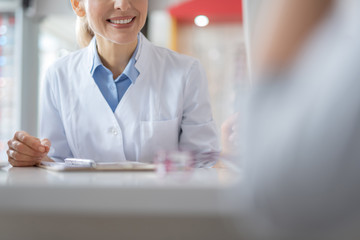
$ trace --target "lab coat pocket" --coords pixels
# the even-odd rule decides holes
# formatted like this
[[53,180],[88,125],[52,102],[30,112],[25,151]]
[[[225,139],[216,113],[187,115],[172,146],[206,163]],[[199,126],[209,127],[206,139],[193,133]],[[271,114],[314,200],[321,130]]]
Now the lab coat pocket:
[[167,151],[176,150],[178,149],[179,135],[179,127],[178,118],[164,121],[142,121],[140,126],[141,138],[141,161],[147,162],[152,161],[155,155],[159,150],[163,150]]

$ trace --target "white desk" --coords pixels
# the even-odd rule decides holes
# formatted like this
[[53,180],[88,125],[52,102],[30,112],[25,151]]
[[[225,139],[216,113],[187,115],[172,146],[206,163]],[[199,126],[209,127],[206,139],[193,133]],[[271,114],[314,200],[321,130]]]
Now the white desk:
[[54,172],[37,168],[11,168],[0,171],[0,239],[131,239],[161,240],[192,239],[200,240],[205,239],[236,239],[235,230],[225,223],[230,210],[223,205],[220,209],[222,191],[237,181],[238,177],[224,170],[208,169],[198,169],[188,176],[173,174],[162,178],[153,172]]

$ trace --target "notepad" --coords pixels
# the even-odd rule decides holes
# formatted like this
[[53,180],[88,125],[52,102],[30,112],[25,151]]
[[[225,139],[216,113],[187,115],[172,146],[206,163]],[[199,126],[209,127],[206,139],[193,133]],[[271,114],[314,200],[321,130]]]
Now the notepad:
[[10,166],[9,165],[9,163],[7,162],[0,162],[0,169],[3,168]]
[[57,171],[154,171],[156,168],[155,164],[132,162],[127,161],[125,162],[95,162],[94,160],[88,159],[67,158],[64,162],[46,162],[44,161],[37,165],[39,167],[50,170]]

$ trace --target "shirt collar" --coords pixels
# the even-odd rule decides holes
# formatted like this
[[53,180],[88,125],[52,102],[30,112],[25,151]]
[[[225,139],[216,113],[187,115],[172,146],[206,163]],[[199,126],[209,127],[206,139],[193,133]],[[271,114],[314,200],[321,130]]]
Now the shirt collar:
[[[134,52],[123,73],[122,75],[125,75],[130,79],[132,83],[136,83],[135,82],[139,75],[140,74],[138,70],[135,65],[137,60],[136,61],[136,57],[138,50],[139,46],[139,42],[138,40],[138,44],[135,51]],[[120,78],[116,79],[117,82],[121,77],[120,75]]]
[[[136,48],[124,71],[119,78],[116,79],[117,82],[120,79],[122,75],[126,75],[134,84],[140,74],[139,70],[136,67],[136,63],[139,57],[140,53],[139,48],[140,50],[141,46],[142,39],[139,33],[138,38],[138,43]],[[93,76],[96,69],[100,66],[105,67],[102,63],[99,55],[97,51],[96,38],[94,37],[91,41],[89,45],[90,50],[91,54],[93,57],[91,58],[92,60],[90,71],[91,75]]]

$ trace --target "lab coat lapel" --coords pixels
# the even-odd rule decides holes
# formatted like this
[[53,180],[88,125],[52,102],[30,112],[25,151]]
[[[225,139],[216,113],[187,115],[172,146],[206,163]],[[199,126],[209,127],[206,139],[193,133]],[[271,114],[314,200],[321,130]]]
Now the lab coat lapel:
[[[135,83],[130,86],[117,107],[115,112],[115,116],[117,119],[120,125],[124,124],[126,126],[133,125],[135,120],[139,120],[141,109],[143,107],[135,103],[140,103],[143,101],[135,101],[140,99],[143,95],[144,91],[146,91],[148,83],[146,76],[148,72],[148,66],[147,62],[150,61],[151,51],[151,43],[140,33],[140,46],[136,58],[137,60],[135,66],[140,74]],[[126,116],[128,117],[121,117]]]
[[[90,70],[92,66],[93,48],[90,47],[87,53],[84,57],[84,67],[89,70],[89,71],[83,72],[84,76],[80,78],[83,81],[74,81],[73,84],[74,95],[79,96],[74,100],[69,100],[74,106],[74,114],[69,116],[71,137],[74,143],[74,157],[80,156],[83,158],[90,158],[99,161],[124,161],[126,158],[124,152],[122,140],[122,135],[117,121],[112,111],[92,77]],[[97,147],[90,148],[87,146],[95,146]],[[85,141],[89,144],[84,144]]]
[[[107,156],[107,161],[112,160],[114,161],[125,160],[126,158],[124,153],[122,140],[120,136],[122,135],[118,122],[111,109],[90,74],[89,75],[88,80],[85,84],[85,88],[84,86],[85,94],[80,95],[82,99],[79,107],[84,109],[79,109],[78,112],[84,113],[78,116],[78,121],[83,123],[83,126],[75,130],[82,132],[77,136],[86,137],[87,141],[91,141],[99,147],[95,149],[90,149],[86,146],[79,145],[79,150],[82,156],[86,153],[90,158],[94,158],[100,161],[106,161],[99,156]],[[115,140],[113,132],[117,131],[116,135],[118,135]],[[111,147],[115,145],[118,147]],[[81,139],[77,140],[81,142]]]

